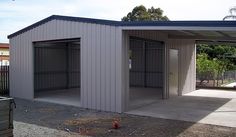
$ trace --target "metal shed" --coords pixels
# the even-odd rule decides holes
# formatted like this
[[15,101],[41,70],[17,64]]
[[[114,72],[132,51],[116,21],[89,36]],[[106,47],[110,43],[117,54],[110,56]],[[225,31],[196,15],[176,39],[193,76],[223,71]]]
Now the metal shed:
[[[108,111],[119,112],[123,112],[138,106],[147,104],[156,99],[167,99],[170,97],[184,94],[195,90],[196,71],[195,62],[196,55],[195,45],[196,41],[231,42],[236,42],[236,21],[163,21],[159,22],[155,21],[141,22],[125,22],[94,19],[53,15],[8,36],[10,40],[10,94],[14,97],[29,99],[37,99],[37,91],[49,89],[54,90],[53,95],[57,94],[56,89],[63,90],[65,96],[69,93],[71,88],[77,88],[76,93],[80,96],[72,96],[79,100],[78,106],[85,108]],[[58,99],[59,103],[64,101]]]

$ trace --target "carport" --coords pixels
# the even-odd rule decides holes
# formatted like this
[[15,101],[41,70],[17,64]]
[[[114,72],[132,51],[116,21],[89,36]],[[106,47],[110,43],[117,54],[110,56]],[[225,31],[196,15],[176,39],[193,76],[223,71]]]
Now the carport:
[[150,105],[151,104],[157,102],[162,99],[174,98],[185,94],[195,90],[196,74],[196,49],[195,44],[203,42],[206,43],[234,43],[236,40],[236,30],[233,22],[221,21],[173,21],[169,22],[147,22],[127,23],[123,28],[124,42],[126,53],[129,55],[124,55],[126,62],[126,71],[125,75],[126,81],[126,100],[128,100],[127,110],[132,110],[132,109]]
[[[195,43],[212,43],[219,44],[236,43],[236,28],[232,26],[231,22],[189,22],[181,22],[184,24],[175,24],[173,21],[171,26],[165,26],[165,28],[158,26],[148,26],[138,24],[137,27],[124,27],[124,34],[127,36],[126,43],[127,48],[132,51],[134,47],[138,48],[139,44],[133,44],[133,37],[141,39],[154,40],[157,42],[162,43],[158,48],[164,47],[161,53],[155,52],[163,57],[155,57],[150,55],[148,62],[152,62],[152,66],[159,65],[163,67],[161,73],[164,76],[159,78],[163,79],[162,88],[152,88],[152,90],[147,86],[143,86],[141,90],[131,84],[139,78],[133,76],[132,67],[132,58],[133,52],[131,52],[131,61],[129,58],[129,66],[129,71],[125,74],[129,75],[129,87],[127,87],[127,93],[129,96],[128,100],[129,104],[127,113],[132,114],[149,116],[161,118],[181,120],[195,122],[199,122],[209,124],[214,124],[224,126],[236,127],[236,113],[235,109],[236,104],[235,99],[236,91],[208,90],[195,90],[196,74],[196,50]],[[160,81],[152,79],[152,83],[158,84]],[[151,77],[155,77],[155,73],[150,73]],[[159,69],[153,67],[156,71]]]

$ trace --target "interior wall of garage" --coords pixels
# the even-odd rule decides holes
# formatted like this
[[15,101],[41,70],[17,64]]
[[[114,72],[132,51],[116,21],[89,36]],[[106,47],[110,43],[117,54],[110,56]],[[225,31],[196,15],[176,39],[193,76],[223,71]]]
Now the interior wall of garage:
[[[169,39],[167,42],[168,49],[178,49],[179,51],[179,92],[178,90],[179,95],[185,94],[195,90],[196,88],[196,53],[195,40],[187,39]],[[168,56],[169,52],[167,52],[167,60],[169,60]],[[167,70],[168,68],[168,63],[167,65]]]
[[80,88],[80,47],[79,40],[78,38],[77,42],[43,42],[35,43],[34,46],[34,88],[35,92],[46,90],[68,89],[69,88]]
[[67,48],[65,44],[61,44],[53,45],[36,43],[34,46],[34,91],[36,92],[44,90],[50,90],[62,89],[67,87],[67,60]]
[[121,28],[113,26],[88,23],[83,23],[74,21],[52,20],[11,38],[10,39],[10,48],[11,56],[10,60],[11,64],[10,69],[10,96],[28,99],[33,99],[34,95],[34,75],[33,42],[63,39],[77,38],[81,38],[81,107],[108,111],[119,112],[123,112],[122,99],[122,79],[123,81],[122,72],[122,37]]
[[137,38],[135,37],[131,37],[130,40],[130,68],[130,86],[132,87],[163,88],[163,62],[164,56],[164,43],[162,42],[144,39]]
[[125,109],[127,110],[129,105],[129,57],[128,55],[130,42],[129,44],[130,35],[131,36],[142,38],[159,41],[163,41],[165,44],[165,66],[162,66],[165,68],[164,73],[165,74],[163,82],[165,86],[164,87],[164,97],[168,99],[168,87],[169,87],[168,83],[168,79],[169,75],[168,67],[169,57],[168,50],[172,48],[174,49],[178,49],[179,51],[180,56],[179,61],[179,95],[181,95],[195,90],[195,78],[196,74],[195,59],[196,55],[195,44],[195,40],[181,39],[168,39],[168,35],[169,34],[158,31],[146,30],[125,30],[127,31],[123,31],[123,42],[124,48],[123,52],[124,68],[123,68],[125,72],[123,74],[125,78],[123,83],[125,92],[123,96],[126,100],[124,104]]
[[[122,95],[124,99],[123,106],[125,109],[127,111],[129,107],[129,89],[130,85],[129,80],[130,82],[129,71],[129,55],[128,57],[130,46],[130,37],[135,37],[147,39],[151,40],[162,41],[164,42],[167,41],[168,37],[168,35],[164,33],[161,33],[157,31],[152,31],[146,30],[148,31],[142,30],[126,30],[124,31],[123,32],[123,56],[122,54],[123,60],[123,78],[124,76],[123,83],[124,87],[123,88],[124,91]],[[166,83],[166,79],[167,78],[163,77],[164,79],[163,83]],[[166,72],[164,69],[164,76]],[[164,85],[164,90],[166,90],[166,88]],[[165,67],[164,65],[163,67]]]

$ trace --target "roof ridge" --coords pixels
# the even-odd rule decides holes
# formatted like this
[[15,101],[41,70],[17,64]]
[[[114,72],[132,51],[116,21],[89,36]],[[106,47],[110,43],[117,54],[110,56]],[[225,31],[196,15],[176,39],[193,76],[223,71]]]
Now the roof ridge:
[[80,22],[91,23],[104,25],[117,26],[174,26],[172,27],[176,26],[180,27],[183,26],[202,27],[236,27],[236,21],[133,21],[131,22],[110,20],[102,19],[98,19],[82,17],[77,17],[58,15],[52,15],[48,17],[31,25],[20,30],[12,34],[8,35],[8,37],[9,39],[20,34],[46,23],[54,19],[59,20],[73,21]]

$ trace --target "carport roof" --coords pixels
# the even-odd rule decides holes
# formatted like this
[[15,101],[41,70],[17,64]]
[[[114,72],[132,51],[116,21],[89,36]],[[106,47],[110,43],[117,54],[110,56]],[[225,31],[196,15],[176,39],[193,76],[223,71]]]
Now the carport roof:
[[[9,35],[8,38],[11,38],[27,31],[31,29],[41,25],[52,20],[61,20],[78,22],[91,23],[97,24],[114,26],[118,26],[129,29],[129,27],[135,27],[136,29],[144,27],[160,27],[164,28],[169,27],[178,27],[180,28],[185,27],[190,28],[187,30],[190,30],[195,27],[200,28],[198,27],[205,28],[230,28],[225,30],[230,30],[230,33],[225,34],[221,32],[217,33],[220,34],[224,36],[232,37],[236,37],[236,33],[231,33],[233,27],[235,32],[236,30],[236,21],[135,21],[131,22],[117,21],[98,19],[87,18],[77,17],[63,16],[57,15],[53,15],[33,24],[29,26],[14,33]],[[183,32],[183,33],[193,35],[191,34],[195,34],[195,32]],[[182,29],[177,29],[180,30]]]

